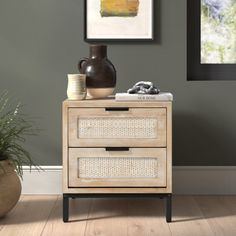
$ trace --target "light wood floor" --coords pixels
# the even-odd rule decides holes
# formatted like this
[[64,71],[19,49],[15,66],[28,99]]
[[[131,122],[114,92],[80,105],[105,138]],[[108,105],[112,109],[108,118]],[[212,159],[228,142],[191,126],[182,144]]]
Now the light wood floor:
[[43,235],[58,236],[62,235],[77,236],[150,236],[164,236],[168,235],[189,236],[209,236],[213,235],[226,236],[236,236],[236,196],[173,196],[173,222],[168,224],[165,222],[164,211],[164,200],[156,199],[76,199],[70,201],[71,214],[70,223],[63,223],[61,215],[62,205],[61,196],[32,196],[26,195],[21,197],[20,201],[14,209],[7,217],[0,219],[0,236],[26,236]]

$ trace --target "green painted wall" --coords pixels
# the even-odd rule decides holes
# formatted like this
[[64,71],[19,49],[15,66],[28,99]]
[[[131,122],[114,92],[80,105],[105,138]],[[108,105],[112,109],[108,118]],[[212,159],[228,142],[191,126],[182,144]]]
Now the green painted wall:
[[[22,101],[25,105],[24,112],[38,118],[37,121],[42,131],[38,136],[29,140],[27,145],[32,152],[37,162],[42,165],[61,165],[61,102],[66,96],[66,73],[77,73],[77,61],[82,57],[88,55],[88,46],[83,40],[83,0],[0,0],[0,90],[8,89],[13,98]],[[236,95],[236,82],[230,81],[210,82],[186,82],[186,0],[160,0],[156,7],[157,18],[156,27],[159,39],[153,44],[123,43],[109,45],[109,57],[117,68],[118,76],[117,91],[124,91],[138,80],[152,80],[164,91],[171,91],[174,95],[174,165],[236,165],[236,111],[235,107]]]

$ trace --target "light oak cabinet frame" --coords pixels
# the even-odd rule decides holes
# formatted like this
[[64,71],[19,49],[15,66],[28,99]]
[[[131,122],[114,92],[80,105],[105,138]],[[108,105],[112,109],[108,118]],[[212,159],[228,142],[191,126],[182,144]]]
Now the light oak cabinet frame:
[[[63,143],[63,218],[64,222],[68,222],[68,199],[71,197],[86,197],[90,196],[98,197],[109,196],[132,197],[134,194],[138,196],[147,197],[159,196],[166,197],[166,218],[169,223],[171,220],[171,205],[172,183],[172,101],[167,101],[147,102],[143,101],[125,102],[119,102],[112,99],[106,99],[94,100],[73,101],[65,100],[62,107],[63,113],[62,119]],[[108,146],[113,147],[117,147],[144,148],[165,148],[166,152],[165,169],[166,176],[164,185],[155,187],[155,186],[149,184],[145,185],[145,183],[138,186],[127,187],[127,185],[112,186],[110,183],[105,187],[99,184],[93,186],[87,187],[82,184],[79,187],[79,181],[73,185],[77,187],[70,187],[69,179],[71,166],[70,165],[70,148],[102,148],[103,142],[95,142],[94,147],[90,141],[90,143],[82,142],[78,146],[78,140],[75,135],[72,135],[71,124],[69,117],[70,112],[75,109],[80,109],[85,112],[85,108],[90,108],[93,114],[93,110],[96,111],[104,110],[104,108],[116,108],[118,111],[127,108],[127,113],[131,113],[136,109],[139,111],[146,109],[152,113],[150,114],[160,114],[152,111],[165,111],[165,117],[162,113],[161,119],[165,118],[165,130],[161,132],[162,138],[159,140],[166,141],[158,144],[146,139],[143,143],[136,142],[130,139],[125,142],[114,140],[104,147]],[[70,138],[74,136],[74,142],[70,143]],[[144,115],[148,117],[148,112]],[[114,143],[117,141],[118,144]]]

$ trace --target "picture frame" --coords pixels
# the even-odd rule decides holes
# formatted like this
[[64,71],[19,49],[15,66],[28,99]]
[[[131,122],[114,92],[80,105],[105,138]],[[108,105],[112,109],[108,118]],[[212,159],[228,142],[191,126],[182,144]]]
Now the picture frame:
[[201,0],[188,0],[187,3],[187,81],[225,81],[236,80],[236,64],[201,64]]
[[[154,40],[154,0],[123,0],[125,2],[129,2],[126,4],[137,4],[134,8],[132,6],[133,12],[126,11],[125,6],[122,5],[122,0],[116,0],[113,1],[119,1],[120,8],[118,12],[113,11],[112,6],[106,4],[106,0],[84,0],[84,41],[89,42],[146,42]],[[123,8],[124,12],[121,12]]]

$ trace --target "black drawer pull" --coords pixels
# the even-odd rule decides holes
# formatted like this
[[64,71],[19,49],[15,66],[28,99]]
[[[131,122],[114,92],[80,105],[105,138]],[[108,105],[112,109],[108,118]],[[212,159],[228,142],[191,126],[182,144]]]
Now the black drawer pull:
[[129,148],[127,147],[106,147],[105,150],[108,151],[129,151]]
[[108,107],[104,109],[107,111],[129,111],[129,108],[127,107]]

